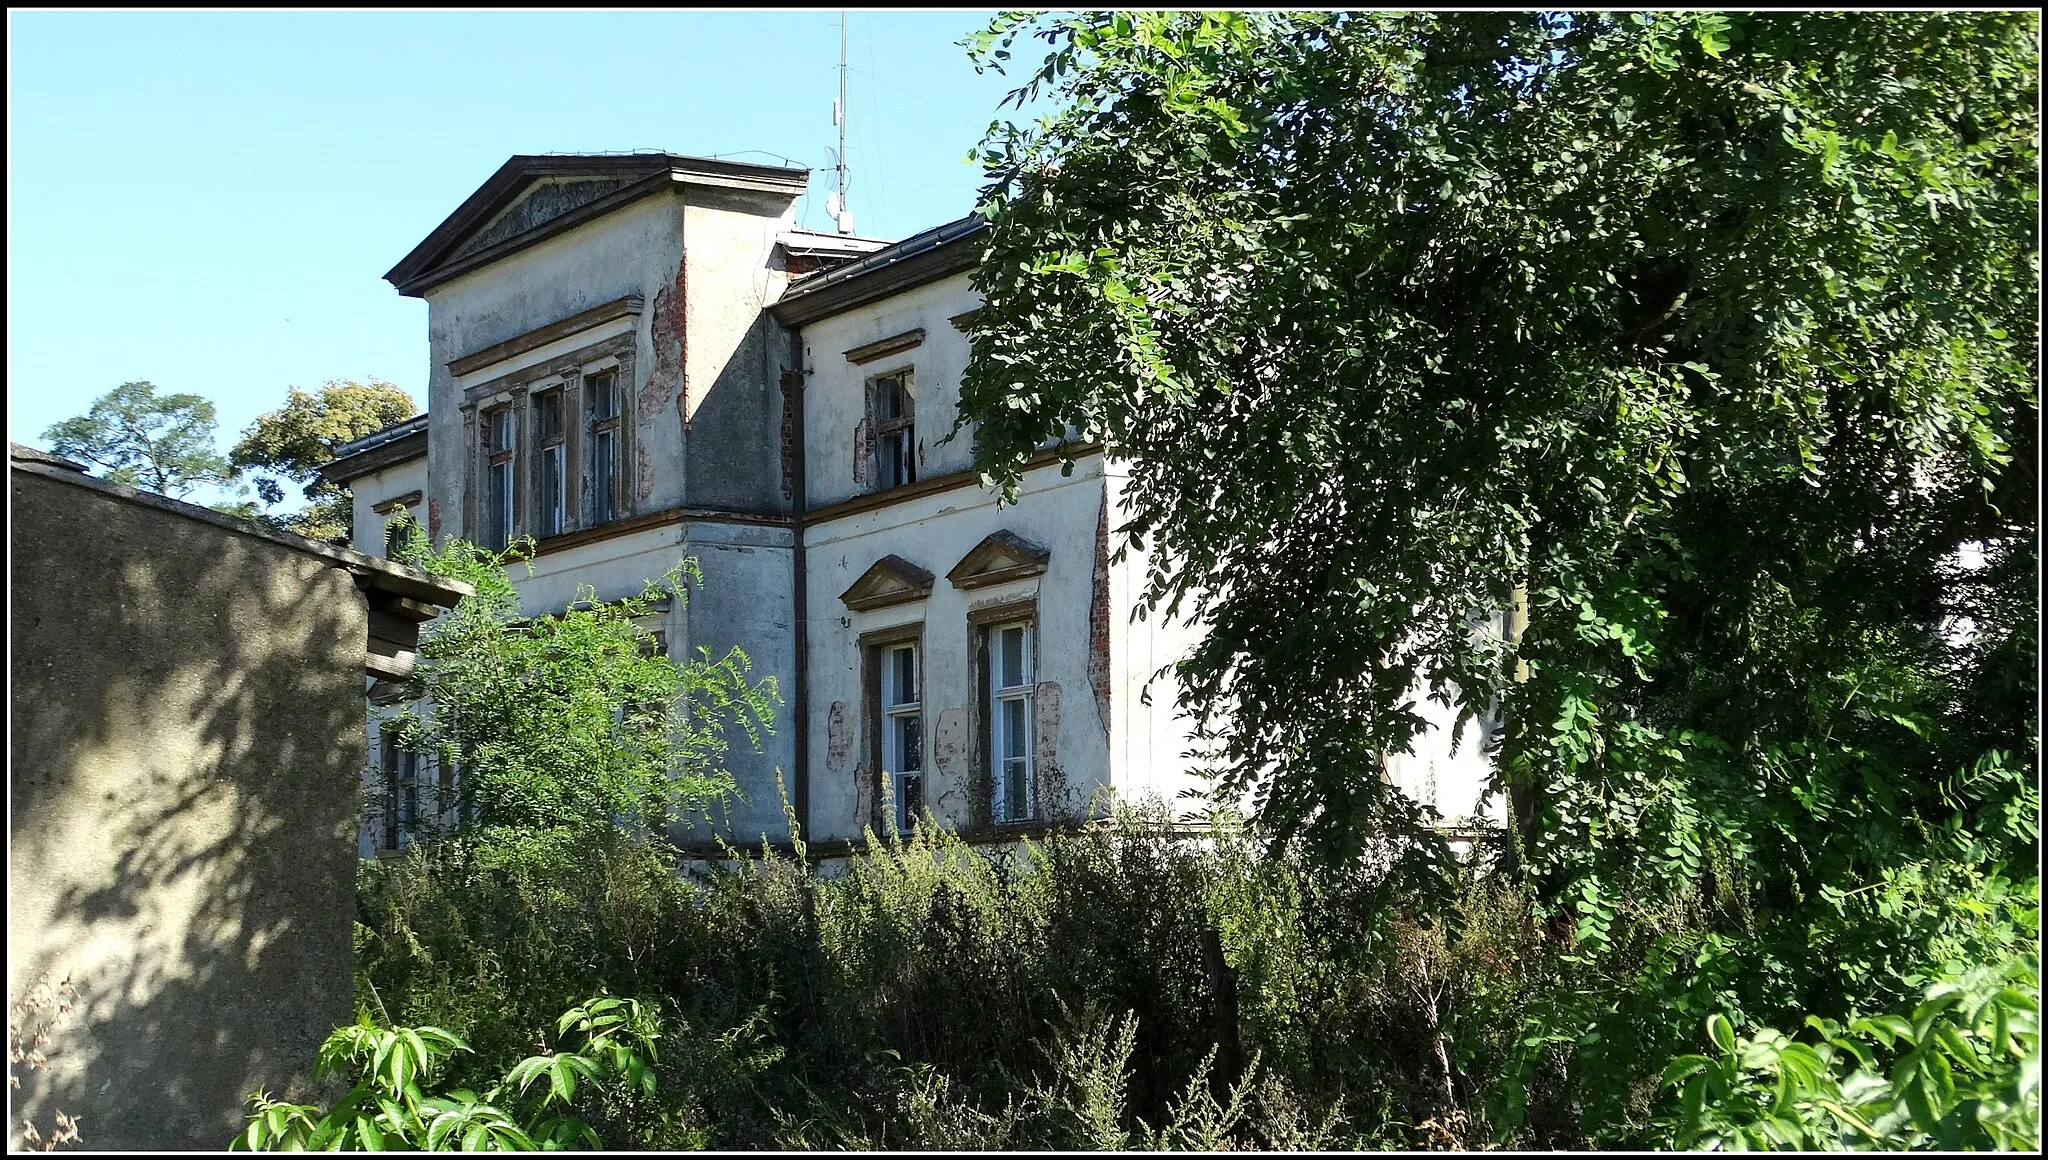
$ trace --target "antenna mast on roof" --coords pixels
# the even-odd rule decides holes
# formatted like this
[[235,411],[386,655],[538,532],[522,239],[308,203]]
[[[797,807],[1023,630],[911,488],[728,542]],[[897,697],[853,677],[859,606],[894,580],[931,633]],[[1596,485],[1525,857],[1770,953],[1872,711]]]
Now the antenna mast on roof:
[[851,235],[854,231],[854,221],[852,213],[846,202],[848,171],[846,159],[847,51],[847,13],[841,12],[841,46],[839,70],[839,95],[833,106],[833,121],[838,130],[838,148],[833,158],[837,187],[827,200],[827,213],[834,219],[838,232],[843,235]]

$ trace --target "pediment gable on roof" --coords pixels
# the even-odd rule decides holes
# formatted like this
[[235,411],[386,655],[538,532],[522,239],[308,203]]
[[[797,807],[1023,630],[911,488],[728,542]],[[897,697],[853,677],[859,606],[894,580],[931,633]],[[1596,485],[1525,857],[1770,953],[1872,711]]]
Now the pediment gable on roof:
[[889,555],[882,557],[841,594],[840,599],[851,610],[864,611],[923,599],[928,596],[933,585],[932,573],[898,556]]
[[597,217],[644,196],[682,184],[793,199],[805,190],[807,170],[662,153],[575,155],[522,155],[511,158],[385,276],[401,293],[416,296],[435,285]]
[[566,175],[535,180],[516,195],[512,203],[457,245],[450,254],[450,258],[461,258],[517,236],[620,190],[633,182],[632,177],[613,175]]
[[985,538],[965,555],[946,576],[957,588],[970,589],[1043,574],[1048,566],[1049,550],[1006,530],[999,530]]

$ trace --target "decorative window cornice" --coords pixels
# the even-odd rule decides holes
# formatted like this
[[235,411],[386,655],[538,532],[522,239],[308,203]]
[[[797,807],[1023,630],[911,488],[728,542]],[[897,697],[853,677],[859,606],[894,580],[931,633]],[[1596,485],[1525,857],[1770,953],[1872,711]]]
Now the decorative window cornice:
[[1049,550],[1006,530],[1000,530],[988,536],[966,554],[946,576],[956,588],[973,589],[1043,574],[1049,565]]
[[882,557],[841,594],[840,599],[852,611],[866,611],[924,599],[929,595],[934,581],[930,572],[894,554]]
[[848,362],[858,365],[876,361],[883,358],[917,348],[924,340],[925,332],[921,327],[910,330],[844,351],[844,356]]

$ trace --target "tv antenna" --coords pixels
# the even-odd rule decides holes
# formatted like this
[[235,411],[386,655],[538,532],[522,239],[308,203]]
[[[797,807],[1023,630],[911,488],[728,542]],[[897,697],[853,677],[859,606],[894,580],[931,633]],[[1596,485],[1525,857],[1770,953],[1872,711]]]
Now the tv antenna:
[[831,166],[836,172],[836,189],[827,196],[826,209],[828,216],[832,217],[840,234],[851,235],[854,231],[854,217],[846,202],[848,182],[848,168],[846,160],[847,52],[847,14],[842,10],[838,97],[833,104],[833,120],[838,132],[838,147],[831,157]]

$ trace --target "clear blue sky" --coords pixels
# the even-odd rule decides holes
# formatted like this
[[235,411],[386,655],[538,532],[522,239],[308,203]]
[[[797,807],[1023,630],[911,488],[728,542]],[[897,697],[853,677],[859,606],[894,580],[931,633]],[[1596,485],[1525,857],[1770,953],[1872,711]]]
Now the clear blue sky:
[[[475,13],[10,13],[8,17],[8,437],[41,446],[41,432],[125,380],[214,399],[224,448],[257,413],[281,405],[288,386],[379,375],[422,400],[428,361],[425,303],[400,296],[380,277],[512,154],[652,149],[707,155],[766,150],[815,169],[799,222],[821,229],[839,49],[838,12],[635,12]],[[858,233],[896,239],[970,211],[980,173],[964,162],[1009,86],[1001,76],[977,76],[957,41],[988,22],[989,12],[852,12],[849,17],[851,194]]]

